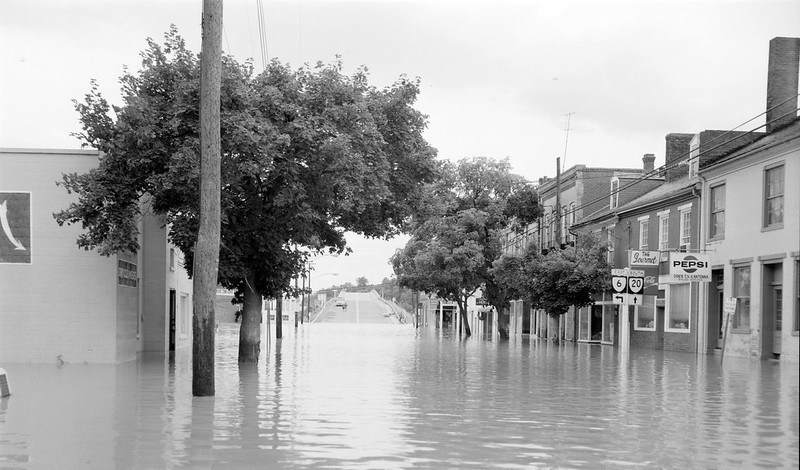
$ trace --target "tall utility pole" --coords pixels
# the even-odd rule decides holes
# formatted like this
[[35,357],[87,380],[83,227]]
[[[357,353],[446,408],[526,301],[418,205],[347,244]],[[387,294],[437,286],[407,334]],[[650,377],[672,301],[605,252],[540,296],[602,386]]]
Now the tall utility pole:
[[222,0],[203,0],[200,96],[200,141],[201,147],[199,228],[194,256],[193,297],[193,367],[192,390],[193,396],[213,396],[215,392],[215,369],[214,365],[215,343],[215,299],[217,286],[220,240],[220,189],[221,185],[220,100],[221,78]]
[[557,165],[556,180],[556,203],[555,207],[556,219],[556,237],[555,246],[560,246],[561,242],[562,233],[561,232],[561,207],[560,203],[561,195],[561,182],[560,163],[560,159],[558,156],[556,160]]

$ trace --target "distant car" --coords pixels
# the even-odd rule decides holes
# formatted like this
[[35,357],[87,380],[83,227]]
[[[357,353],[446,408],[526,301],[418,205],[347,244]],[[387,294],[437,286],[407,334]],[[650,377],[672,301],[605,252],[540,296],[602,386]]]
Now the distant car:
[[346,308],[347,304],[346,303],[343,299],[336,299],[335,304],[335,306],[340,307]]

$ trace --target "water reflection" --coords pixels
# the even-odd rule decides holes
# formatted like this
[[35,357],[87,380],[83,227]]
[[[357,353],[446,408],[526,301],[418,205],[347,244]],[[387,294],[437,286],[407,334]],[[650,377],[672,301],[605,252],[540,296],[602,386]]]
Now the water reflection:
[[172,356],[146,356],[139,362],[114,366],[6,364],[13,395],[0,401],[0,468],[44,469],[57,468],[547,468],[797,468],[800,413],[797,365],[729,358],[721,369],[715,358],[634,349],[626,359],[609,347],[522,341],[509,343],[461,339],[400,325],[311,324],[289,332],[290,336],[263,349],[260,364],[239,366],[236,362],[236,325],[221,325],[217,338],[217,397],[191,398],[191,351],[180,351]]

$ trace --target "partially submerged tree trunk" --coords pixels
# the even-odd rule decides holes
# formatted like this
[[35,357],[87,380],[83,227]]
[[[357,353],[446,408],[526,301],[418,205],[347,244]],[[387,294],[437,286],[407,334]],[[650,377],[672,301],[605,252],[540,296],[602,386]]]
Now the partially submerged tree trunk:
[[282,339],[282,312],[283,310],[282,295],[276,298],[276,339]]
[[465,298],[458,298],[457,302],[459,309],[459,311],[462,321],[464,335],[467,337],[471,336],[471,330],[468,319],[467,315],[466,306],[466,296]]
[[503,310],[495,306],[495,310],[498,316],[498,333],[501,339],[508,340],[510,335],[509,332],[509,316],[505,314]]
[[262,301],[261,295],[253,289],[255,278],[247,277],[247,286],[244,292],[244,302],[241,321],[239,339],[239,350],[238,363],[258,362],[259,358],[261,341],[260,332]]

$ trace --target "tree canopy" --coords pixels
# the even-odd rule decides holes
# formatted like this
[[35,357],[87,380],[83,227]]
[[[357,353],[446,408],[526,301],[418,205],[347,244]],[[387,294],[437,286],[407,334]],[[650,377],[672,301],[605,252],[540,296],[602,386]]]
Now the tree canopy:
[[[483,157],[459,160],[456,165],[445,164],[443,180],[427,187],[431,202],[415,223],[411,238],[407,245],[392,258],[393,267],[402,286],[434,294],[442,298],[456,301],[460,308],[466,335],[470,334],[466,313],[466,299],[483,287],[484,293],[497,292],[490,271],[493,261],[501,256],[501,234],[515,218],[508,202],[517,194],[526,194],[525,200],[530,200],[531,188],[524,178],[512,173],[509,159],[495,160]],[[524,217],[538,217],[538,204],[525,210]]]
[[533,309],[541,309],[555,317],[566,313],[570,306],[581,307],[592,304],[596,295],[607,289],[610,284],[610,266],[606,258],[607,246],[590,233],[580,235],[574,247],[568,247],[563,250],[550,250],[544,255],[532,244],[523,255],[506,254],[493,263],[492,274],[497,282],[512,298],[527,300]]
[[[254,76],[253,65],[222,56],[221,123],[222,178],[221,189],[222,221],[219,284],[245,294],[277,296],[292,289],[291,278],[301,270],[307,252],[341,252],[346,249],[345,230],[373,237],[389,237],[403,230],[423,198],[422,186],[437,179],[436,151],[421,137],[428,119],[413,107],[419,92],[419,81],[400,77],[394,84],[381,90],[369,84],[365,66],[350,76],[343,74],[341,61],[294,69],[274,59],[263,73]],[[198,219],[199,133],[199,57],[188,50],[174,26],[166,35],[163,46],[151,40],[142,55],[142,70],[122,76],[122,106],[112,106],[101,95],[95,82],[82,102],[74,102],[83,128],[78,139],[103,153],[98,167],[85,174],[65,174],[61,184],[79,200],[55,215],[58,224],[82,223],[85,231],[76,242],[85,249],[96,248],[102,255],[138,250],[137,219],[146,206],[168,223],[170,240],[186,254],[186,270],[191,274]]]

